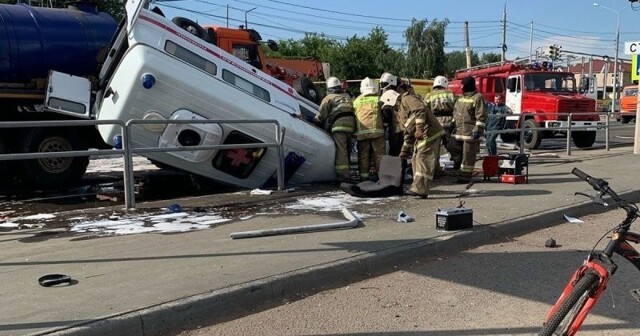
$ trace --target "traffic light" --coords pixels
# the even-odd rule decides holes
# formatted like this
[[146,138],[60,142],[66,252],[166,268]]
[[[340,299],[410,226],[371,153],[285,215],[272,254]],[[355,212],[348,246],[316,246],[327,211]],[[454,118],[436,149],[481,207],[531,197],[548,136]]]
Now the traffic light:
[[549,50],[550,58],[553,60],[560,58],[561,50],[562,47],[554,44],[554,45],[549,46]]

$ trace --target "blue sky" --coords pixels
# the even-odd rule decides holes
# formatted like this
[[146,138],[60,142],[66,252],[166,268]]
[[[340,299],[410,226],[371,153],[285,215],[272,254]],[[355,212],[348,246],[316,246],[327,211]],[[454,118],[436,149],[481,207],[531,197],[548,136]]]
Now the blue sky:
[[316,32],[340,39],[355,35],[364,36],[375,26],[381,26],[388,33],[390,45],[395,48],[401,48],[404,41],[402,34],[412,19],[442,20],[446,18],[451,21],[447,29],[446,40],[450,46],[447,50],[464,50],[464,38],[463,21],[469,21],[471,48],[480,54],[484,52],[499,52],[502,36],[502,14],[506,2],[507,11],[507,58],[528,57],[530,48],[530,25],[533,21],[533,49],[544,51],[551,44],[561,45],[562,49],[614,57],[615,49],[616,14],[610,10],[618,11],[620,18],[620,58],[631,58],[622,54],[624,41],[640,40],[640,11],[634,11],[628,0],[602,0],[596,2],[612,10],[593,6],[593,1],[583,0],[468,0],[426,0],[395,2],[372,0],[368,1],[356,0],[193,0],[175,1],[157,1],[168,17],[183,16],[204,24],[226,25],[227,5],[229,6],[229,26],[243,25],[246,10],[248,25],[261,33],[264,39],[297,39],[303,37],[305,32]]

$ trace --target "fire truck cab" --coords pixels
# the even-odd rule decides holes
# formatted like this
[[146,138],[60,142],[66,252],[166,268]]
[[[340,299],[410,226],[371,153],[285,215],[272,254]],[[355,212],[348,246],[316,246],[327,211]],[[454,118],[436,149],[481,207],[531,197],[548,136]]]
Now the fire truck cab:
[[[492,102],[496,94],[502,94],[505,98],[505,103],[514,113],[507,118],[507,128],[515,129],[520,127],[520,122],[525,129],[524,144],[525,148],[534,149],[539,147],[543,138],[549,137],[564,131],[550,130],[539,130],[539,128],[556,128],[568,127],[569,113],[571,113],[571,126],[580,129],[572,132],[572,138],[576,146],[580,148],[591,147],[595,141],[596,135],[596,129],[604,125],[596,112],[596,100],[579,94],[574,73],[554,71],[544,62],[540,64],[525,64],[513,62],[490,64],[458,71],[450,82],[450,87],[456,94],[461,94],[461,80],[469,75],[475,78],[478,91],[484,95],[487,102]],[[519,136],[515,132],[511,134],[502,134],[502,139],[509,142],[517,140]]]

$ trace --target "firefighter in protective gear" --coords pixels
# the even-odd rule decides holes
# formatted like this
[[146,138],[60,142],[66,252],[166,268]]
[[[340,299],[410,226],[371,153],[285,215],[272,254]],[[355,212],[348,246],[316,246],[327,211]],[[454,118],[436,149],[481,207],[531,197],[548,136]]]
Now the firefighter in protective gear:
[[[451,141],[451,136],[453,124],[453,112],[456,99],[455,95],[448,88],[448,81],[446,77],[442,76],[438,76],[434,79],[433,86],[433,90],[425,96],[424,102],[431,110],[445,131],[442,141],[443,148],[448,148]],[[443,174],[443,170],[439,163],[439,156],[436,156],[434,164],[436,167],[436,175]]]
[[400,158],[407,158],[412,150],[413,183],[407,193],[413,196],[417,196],[421,198],[427,198],[429,191],[429,185],[435,173],[435,169],[433,157],[439,154],[441,138],[444,134],[444,130],[431,111],[423,102],[414,95],[407,92],[401,94],[391,91],[384,93],[381,99],[385,105],[389,105],[393,104],[398,107],[399,113],[408,117],[405,123],[404,141],[400,154]]
[[[398,156],[402,147],[404,130],[404,125],[406,118],[398,113],[397,108],[392,105],[382,105],[381,109],[383,117],[383,121],[387,126],[387,133],[389,145],[388,154],[392,156]],[[381,75],[379,82],[383,94],[387,91],[392,90],[401,93],[405,92],[401,87],[399,78],[391,73],[386,72]]]
[[370,154],[372,151],[375,158],[375,171],[378,172],[380,167],[380,163],[385,152],[385,144],[384,133],[381,110],[378,107],[378,87],[373,79],[367,78],[361,81],[360,90],[362,94],[354,100],[354,104],[356,119],[356,136],[358,147],[358,155],[359,171],[361,180],[369,180],[371,158]]
[[462,80],[462,87],[463,95],[456,100],[453,116],[456,127],[453,144],[450,148],[453,155],[454,162],[460,169],[458,179],[458,183],[469,183],[471,180],[476,160],[476,155],[479,149],[480,139],[483,134],[487,117],[486,102],[483,96],[476,91],[475,80],[473,77],[467,77]]
[[355,118],[353,102],[350,96],[342,90],[341,83],[339,79],[335,77],[329,77],[326,82],[328,93],[321,102],[319,114],[315,118],[316,123],[323,125],[325,130],[332,134],[335,144],[336,151],[335,156],[335,169],[339,179],[342,182],[350,181],[349,167],[350,165],[350,140],[355,130]]

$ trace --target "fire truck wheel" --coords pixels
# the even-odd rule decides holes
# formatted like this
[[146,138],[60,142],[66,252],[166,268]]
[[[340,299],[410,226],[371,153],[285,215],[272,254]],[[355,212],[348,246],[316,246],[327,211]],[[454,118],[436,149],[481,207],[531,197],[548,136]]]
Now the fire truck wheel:
[[[20,173],[23,181],[29,185],[47,189],[54,189],[73,184],[83,176],[89,163],[89,156],[81,157],[66,158],[60,157],[26,160],[21,161]],[[68,151],[75,150],[85,150],[87,146],[82,146],[76,132],[71,130],[48,128],[40,129],[36,128],[29,131],[22,140],[19,151],[24,153]]]
[[533,119],[529,119],[524,122],[525,133],[524,136],[524,147],[527,149],[536,149],[540,146],[542,139],[542,132],[534,130],[526,130],[533,128],[539,128],[538,123]]
[[500,133],[500,137],[503,143],[513,143],[517,142],[518,138],[518,135],[514,134],[502,133],[501,135]]
[[293,82],[293,87],[299,94],[317,104],[320,104],[322,97],[320,92],[314,84],[309,78],[305,77],[300,77]]
[[596,137],[596,132],[594,131],[576,131],[571,133],[571,136],[574,143],[576,147],[581,148],[589,148],[594,144]]

